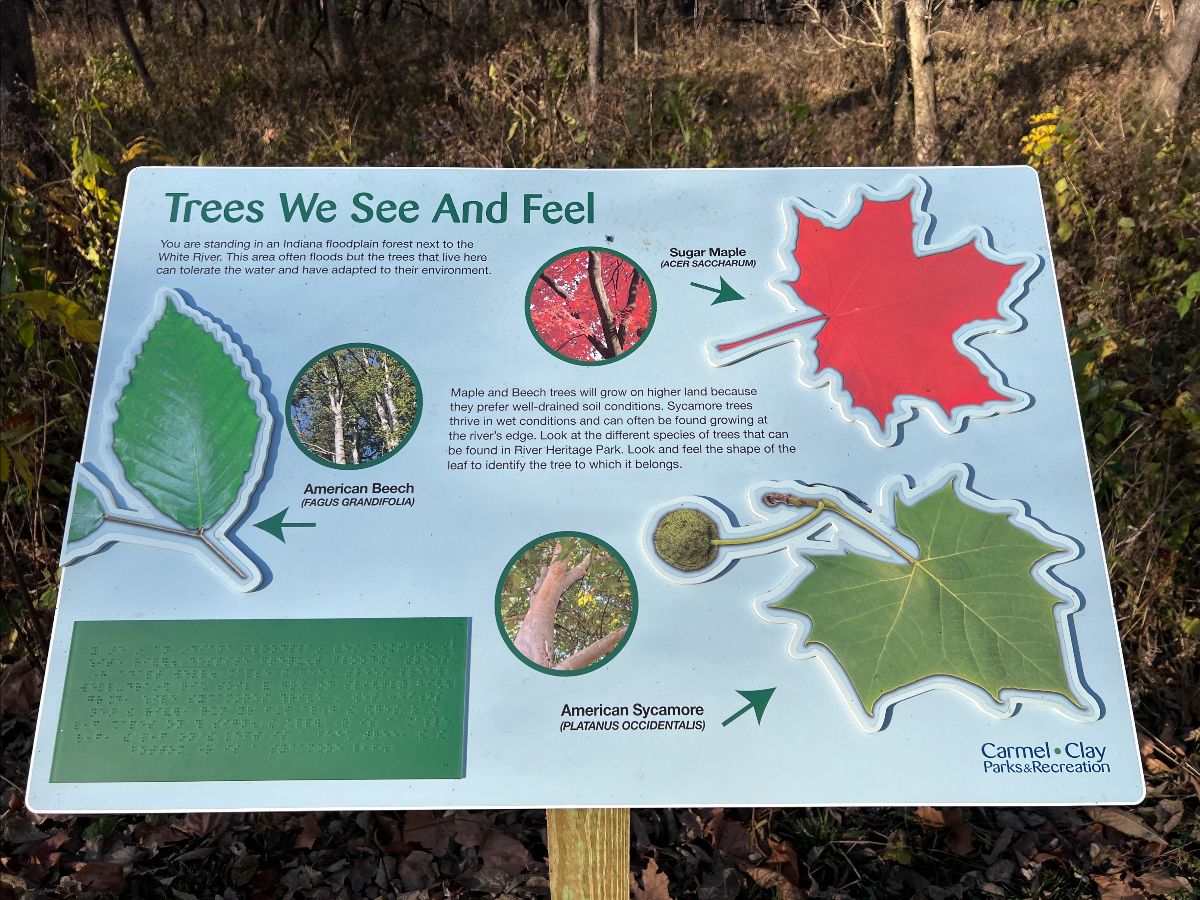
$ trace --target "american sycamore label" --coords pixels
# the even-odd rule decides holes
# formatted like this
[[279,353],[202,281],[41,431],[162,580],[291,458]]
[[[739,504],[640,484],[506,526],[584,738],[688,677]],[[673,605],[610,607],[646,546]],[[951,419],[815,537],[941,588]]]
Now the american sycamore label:
[[[63,578],[27,800],[37,812],[481,807],[1130,803],[1143,796],[1142,777],[1036,173],[1017,168],[640,171],[137,169],[130,177],[88,424],[64,529]],[[792,777],[758,761],[787,758]]]

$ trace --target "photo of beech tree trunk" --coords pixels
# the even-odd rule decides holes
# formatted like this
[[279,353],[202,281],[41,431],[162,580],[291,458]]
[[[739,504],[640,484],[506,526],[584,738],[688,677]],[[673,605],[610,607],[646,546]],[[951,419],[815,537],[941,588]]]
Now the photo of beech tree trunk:
[[343,467],[358,467],[377,464],[395,453],[410,437],[420,416],[420,390],[413,372],[401,357],[376,345],[362,344],[334,348],[311,361],[294,382],[289,399],[289,426],[294,439],[306,454],[328,465]]
[[653,320],[654,308],[653,290],[643,271],[631,260],[615,252],[594,248],[585,248],[559,256],[545,266],[530,286],[527,309],[530,326],[542,344],[553,353],[569,360],[582,363],[602,363],[613,360],[636,347],[649,330]]
[[511,647],[536,667],[548,672],[566,674],[589,670],[608,660],[624,645],[636,615],[636,592],[626,564],[610,547],[596,539],[572,534],[557,534],[543,537],[519,553],[506,569],[497,593],[497,613],[501,628]]

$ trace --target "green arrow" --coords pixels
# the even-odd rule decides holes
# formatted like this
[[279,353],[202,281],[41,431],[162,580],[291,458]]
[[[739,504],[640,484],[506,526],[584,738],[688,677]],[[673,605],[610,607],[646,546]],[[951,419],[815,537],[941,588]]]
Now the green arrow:
[[254,524],[254,526],[276,537],[282,542],[286,542],[283,531],[284,528],[303,527],[301,528],[316,527],[316,522],[285,522],[284,519],[288,511],[286,507],[278,513],[268,518]]
[[717,297],[712,301],[712,305],[735,300],[745,299],[744,295],[735,290],[722,276],[719,287],[712,287],[692,281],[691,286],[710,292],[717,294]]
[[722,722],[722,726],[727,726],[753,708],[758,722],[760,725],[766,707],[776,689],[776,687],[758,690],[738,690],[737,693],[750,702]]

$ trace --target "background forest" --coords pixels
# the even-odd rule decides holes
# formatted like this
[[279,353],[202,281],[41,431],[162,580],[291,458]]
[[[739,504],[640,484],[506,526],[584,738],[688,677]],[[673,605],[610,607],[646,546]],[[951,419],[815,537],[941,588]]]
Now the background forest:
[[1200,37],[1200,0],[550,0],[0,0],[0,110],[3,114],[0,244],[0,442],[3,684],[0,895],[174,897],[543,896],[547,893],[543,812],[37,818],[23,808],[22,793],[58,576],[56,566],[72,466],[81,438],[125,177],[134,165],[167,162],[208,165],[772,166],[1029,163],[1040,172],[1150,793],[1139,809],[634,810],[633,891],[639,897],[1184,897],[1200,893],[1200,556],[1195,551],[1200,480],[1200,84],[1185,85]]
[[390,352],[374,346],[363,345],[335,349],[311,362],[298,377],[289,396],[290,429],[303,449],[310,455],[336,466],[356,466],[373,464],[387,458],[407,440],[419,415],[418,388],[408,367]]

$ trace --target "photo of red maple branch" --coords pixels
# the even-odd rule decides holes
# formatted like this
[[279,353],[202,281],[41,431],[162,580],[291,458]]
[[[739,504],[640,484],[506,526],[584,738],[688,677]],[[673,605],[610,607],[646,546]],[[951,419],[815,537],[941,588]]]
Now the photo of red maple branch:
[[636,616],[636,591],[626,563],[610,546],[591,536],[566,532],[543,536],[520,550],[507,565],[497,590],[497,617],[501,632],[512,651],[536,669],[550,674],[569,675],[590,671],[611,659],[627,641]]
[[544,347],[554,354],[569,361],[584,364],[602,364],[616,359],[635,348],[649,331],[653,321],[655,300],[652,287],[641,267],[628,258],[614,251],[597,248],[580,248],[560,255],[545,265],[531,283],[527,299],[527,314],[530,328]]

